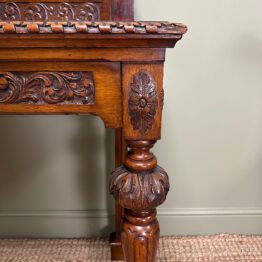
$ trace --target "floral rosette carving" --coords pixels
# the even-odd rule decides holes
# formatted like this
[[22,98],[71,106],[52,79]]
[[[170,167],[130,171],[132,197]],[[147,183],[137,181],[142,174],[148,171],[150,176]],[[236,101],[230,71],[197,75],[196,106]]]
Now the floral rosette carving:
[[20,92],[22,88],[23,83],[22,79],[16,76],[11,73],[8,72],[3,74],[0,73],[0,103],[13,103],[19,98]]
[[57,20],[61,20],[61,19],[66,21],[71,20],[73,20],[74,16],[74,11],[72,5],[71,5],[67,3],[62,3],[57,7],[59,8],[56,8],[52,5],[51,4],[48,8],[50,16],[56,18]]
[[169,190],[169,179],[167,174],[164,169],[158,166],[148,173],[134,173],[129,171],[123,166],[116,168],[111,177],[110,184],[110,191],[119,202],[121,206],[125,208],[138,211],[149,210],[154,208],[160,205],[165,201],[166,197]]
[[91,3],[86,3],[82,5],[79,5],[76,9],[75,13],[75,17],[76,21],[93,21],[97,20],[100,15],[99,8],[98,10],[97,6]]
[[15,3],[6,3],[3,7],[3,9],[0,8],[0,16],[1,20],[6,21],[11,21],[20,20],[21,16],[21,12],[17,4]]
[[138,74],[134,75],[130,87],[130,94],[128,102],[129,115],[133,126],[134,130],[138,130],[141,134],[145,133],[152,128],[157,110],[158,104],[157,94],[156,83],[152,76],[148,72],[144,71],[140,71]]
[[38,4],[31,4],[27,6],[25,10],[23,10],[22,15],[23,16],[25,21],[37,21],[46,20],[48,17],[48,13],[46,9],[44,4],[36,3]]

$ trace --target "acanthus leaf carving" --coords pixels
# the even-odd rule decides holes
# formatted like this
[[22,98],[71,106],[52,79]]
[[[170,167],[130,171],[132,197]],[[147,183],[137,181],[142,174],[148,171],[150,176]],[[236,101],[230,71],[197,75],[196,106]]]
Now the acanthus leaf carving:
[[144,210],[149,210],[154,208],[158,206],[164,202],[167,194],[169,190],[169,179],[167,173],[159,165],[150,172],[142,173],[132,172],[128,170],[123,166],[121,166],[114,171],[111,177],[110,187],[110,191],[119,202],[121,206],[128,209],[141,211]]
[[39,72],[35,73],[15,72],[0,72],[0,104],[17,104],[21,103],[36,104],[94,104],[95,100],[94,99],[95,91],[94,87],[93,76],[91,72]]
[[132,81],[130,85],[130,91],[128,103],[128,107],[130,119],[132,124],[133,128],[143,134],[150,130],[154,124],[156,112],[157,112],[158,104],[157,90],[156,83],[151,74],[143,70],[133,76]]

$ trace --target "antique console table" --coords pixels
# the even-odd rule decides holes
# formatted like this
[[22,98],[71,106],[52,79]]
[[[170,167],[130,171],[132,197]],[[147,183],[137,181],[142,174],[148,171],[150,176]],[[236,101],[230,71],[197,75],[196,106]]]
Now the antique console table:
[[114,128],[116,132],[116,168],[110,179],[110,191],[116,199],[116,231],[111,237],[112,259],[121,259],[124,252],[125,260],[131,262],[155,261],[160,228],[156,217],[156,208],[165,200],[169,187],[168,175],[157,163],[156,158],[150,150],[160,137],[162,111],[164,95],[162,82],[163,78],[163,66],[166,48],[172,48],[187,30],[186,25],[163,22],[133,22],[133,0],[94,0],[87,2],[80,0],[71,0],[66,3],[61,0],[44,0],[40,3],[35,0],[18,0],[14,3],[0,0],[0,114],[93,114],[102,118],[106,128]]

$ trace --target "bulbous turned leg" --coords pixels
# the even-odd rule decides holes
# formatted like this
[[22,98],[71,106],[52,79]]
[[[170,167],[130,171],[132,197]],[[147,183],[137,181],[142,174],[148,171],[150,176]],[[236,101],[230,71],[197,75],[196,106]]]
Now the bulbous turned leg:
[[164,202],[169,188],[169,183],[168,176],[164,170],[157,165],[157,161],[154,155],[150,152],[150,148],[154,145],[155,141],[146,141],[127,141],[129,148],[128,154],[125,160],[124,165],[116,169],[111,176],[110,185],[110,191],[119,202],[121,206],[125,208],[125,218],[123,224],[121,235],[122,242],[125,258],[127,262],[155,262],[159,236],[159,225],[156,216],[156,207]]

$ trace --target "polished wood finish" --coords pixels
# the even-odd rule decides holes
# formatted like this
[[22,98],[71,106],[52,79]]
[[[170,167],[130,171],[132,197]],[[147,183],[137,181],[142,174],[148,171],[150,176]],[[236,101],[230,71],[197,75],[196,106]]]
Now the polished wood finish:
[[[121,234],[122,226],[124,215],[124,210],[122,206],[120,205],[118,200],[116,200],[115,203],[115,232],[111,233],[110,236],[111,258],[113,260],[124,260],[124,258],[121,241]],[[120,128],[115,130],[115,166],[116,168],[122,164],[125,158],[127,150],[127,147],[125,141],[123,137],[123,132],[122,128]]]
[[0,20],[7,21],[21,20],[24,21],[70,21],[74,20],[79,21],[96,21],[101,20],[101,5],[98,3],[92,3],[88,2],[78,3],[63,2],[57,3],[53,2],[49,2],[23,3],[24,2],[16,3],[11,2],[7,3],[0,3]]
[[124,253],[126,261],[133,262],[155,261],[157,252],[159,236],[159,226],[158,222],[156,218],[156,210],[151,210],[147,212],[136,212],[126,209],[125,212],[125,220],[123,226],[122,240],[122,244],[124,248]]
[[113,11],[112,16],[112,20],[115,21],[133,21],[134,19],[134,0],[112,0],[112,9]]
[[0,20],[9,21],[17,20],[36,21],[70,21],[74,20],[85,21],[96,21],[100,20],[109,21],[133,21],[134,17],[133,0],[66,0],[68,1],[60,0],[20,0],[10,1],[0,0]]
[[174,47],[178,40],[180,40],[187,29],[184,25],[176,23],[158,22],[80,22],[76,21],[64,22],[41,22],[11,21],[13,22],[0,21],[0,48],[16,48],[56,48],[60,47],[67,48],[111,48],[163,48]]
[[[121,128],[117,129],[116,128],[115,137],[115,166],[116,168],[120,166],[124,161],[126,155],[127,149],[127,147],[125,141],[123,137],[123,129]],[[120,236],[122,227],[123,213],[123,209],[121,205],[120,205],[118,201],[116,201],[116,214],[115,218],[116,230],[116,236],[115,234],[116,240],[120,240]]]
[[4,34],[40,34],[100,34],[102,33],[111,35],[128,34],[139,34],[146,35],[144,34],[167,35],[176,35],[181,37],[181,34],[185,33],[187,29],[183,24],[176,23],[162,22],[107,22],[99,21],[95,22],[85,21],[80,21],[75,20],[63,22],[59,21],[45,21],[47,22],[39,21],[15,21],[0,21],[0,33]]
[[121,237],[125,260],[129,262],[142,262],[146,261],[150,262],[155,261],[160,229],[156,216],[156,207],[163,203],[169,190],[169,181],[168,176],[164,169],[157,165],[157,159],[150,150],[154,146],[155,142],[161,138],[161,124],[162,110],[164,101],[163,80],[163,62],[150,63],[123,63],[122,70],[122,74],[123,84],[122,88],[123,96],[123,135],[129,149],[123,164],[114,171],[111,177],[110,184],[110,191],[124,209],[124,221],[122,227]]
[[125,160],[123,165],[119,167],[113,172],[110,183],[110,191],[119,202],[125,209],[125,215],[121,235],[124,252],[125,260],[129,262],[133,262],[154,261],[156,257],[156,253],[158,245],[159,233],[159,225],[156,216],[156,207],[164,202],[169,188],[169,181],[168,176],[164,170],[157,165],[157,161],[155,157],[150,151],[156,141],[142,140],[134,141],[129,139],[127,143],[130,149]]
[[[0,114],[91,114],[99,116],[104,122],[105,127],[116,128],[115,163],[116,167],[110,179],[110,191],[116,199],[115,233],[111,235],[111,249],[112,259],[123,259],[123,253],[127,262],[155,262],[159,236],[159,226],[156,214],[156,207],[163,203],[169,190],[168,174],[157,163],[157,159],[151,151],[154,145],[161,137],[161,120],[164,96],[163,83],[163,69],[166,48],[172,48],[187,30],[186,26],[177,23],[157,22],[133,22],[133,0],[93,0],[87,2],[83,0],[72,0],[65,2],[61,0],[17,0],[15,3],[1,0],[0,8]],[[96,21],[97,20],[115,20],[110,22]]]
[[93,72],[89,71],[73,72],[54,72],[56,71],[48,72],[0,72],[0,86],[1,90],[0,97],[0,104],[59,104],[88,105],[95,105],[95,94]]
[[77,61],[75,60],[84,61],[98,61],[125,62],[153,62],[164,61],[165,57],[165,49],[157,48],[153,48],[147,49],[143,48],[108,48],[104,49],[92,48],[83,49],[69,48],[64,49],[58,48],[16,48],[14,53],[13,49],[2,48],[0,54],[0,61],[6,60],[11,61],[33,61],[37,59],[39,61],[46,61],[50,60],[63,61]]
[[123,63],[123,113],[124,135],[126,139],[142,139],[153,140],[160,139],[161,135],[161,121],[163,102],[163,63],[139,64],[131,64]]
[[[98,115],[104,122],[106,127],[117,128],[122,126],[121,121],[121,82],[120,63],[104,62],[64,62],[27,62],[22,62],[0,61],[0,67],[2,71],[0,74],[0,79],[4,72],[13,72],[13,74],[28,74],[32,75],[32,71],[36,75],[43,71],[45,75],[56,72],[83,72],[87,71],[92,73],[94,89],[94,101],[91,105],[85,104],[72,103],[70,104],[34,104],[30,101],[24,101],[18,104],[8,103],[1,103],[1,97],[11,89],[0,84],[0,114],[79,114],[84,115],[91,114]],[[35,87],[41,92],[47,87],[39,85]],[[57,85],[53,88],[57,89]],[[20,87],[16,85],[18,89]]]

